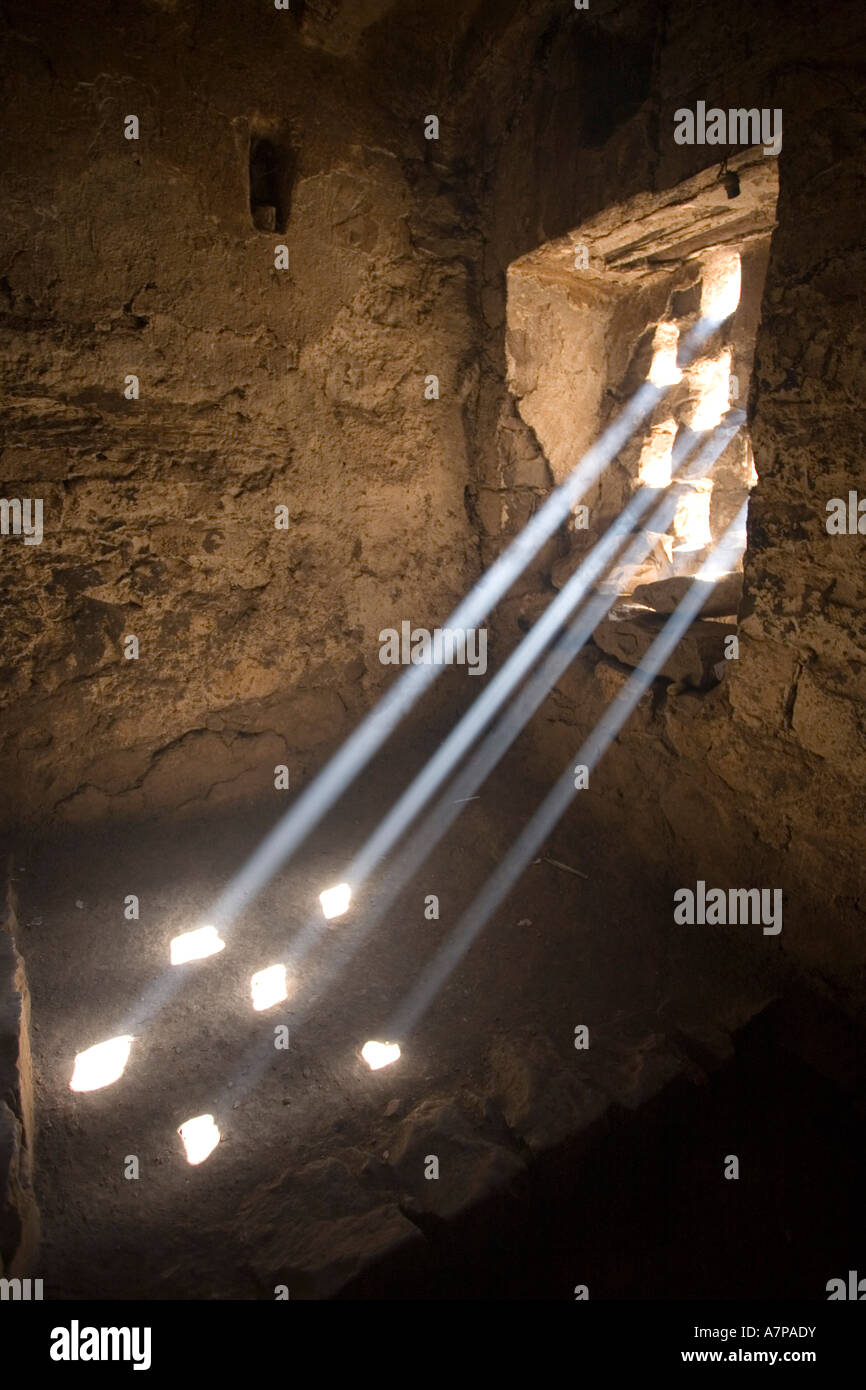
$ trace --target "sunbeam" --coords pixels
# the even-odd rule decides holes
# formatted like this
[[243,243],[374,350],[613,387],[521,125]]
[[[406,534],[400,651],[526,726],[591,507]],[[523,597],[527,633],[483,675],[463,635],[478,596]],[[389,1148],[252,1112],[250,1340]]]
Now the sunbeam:
[[711,586],[725,573],[733,557],[741,552],[748,506],[745,502],[710,557],[704,562],[686,594],[620,692],[566,768],[555,785],[449,937],[397,1011],[387,1031],[389,1037],[404,1040],[417,1025],[449,977],[562,817],[576,793],[572,768],[581,764],[591,773],[710,596]]

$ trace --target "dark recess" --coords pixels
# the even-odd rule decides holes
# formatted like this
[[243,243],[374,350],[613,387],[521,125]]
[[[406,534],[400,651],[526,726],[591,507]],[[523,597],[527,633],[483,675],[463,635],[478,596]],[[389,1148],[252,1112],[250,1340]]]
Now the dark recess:
[[260,230],[284,232],[288,221],[294,172],[294,158],[288,147],[272,138],[253,134],[250,139],[249,158],[249,181],[250,211],[254,227]]

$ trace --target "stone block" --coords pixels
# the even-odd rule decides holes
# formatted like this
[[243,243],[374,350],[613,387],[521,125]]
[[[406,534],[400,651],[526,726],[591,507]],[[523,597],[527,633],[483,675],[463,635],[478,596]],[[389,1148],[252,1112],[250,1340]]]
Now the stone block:
[[[631,594],[634,600],[661,614],[671,614],[691,588],[693,582],[688,576],[674,576],[651,583],[639,585]],[[693,581],[706,590],[707,600],[701,611],[703,617],[731,617],[736,615],[742,594],[743,578],[741,573],[724,575],[715,585],[698,581]]]
[[[669,680],[700,688],[710,685],[718,679],[713,668],[724,660],[724,639],[737,631],[733,625],[699,619],[688,628],[658,674]],[[631,667],[639,666],[664,625],[662,617],[635,615],[621,617],[612,614],[595,629],[593,640],[606,654]]]
[[[470,1119],[453,1101],[431,1099],[418,1105],[403,1122],[389,1154],[389,1159],[413,1208],[447,1220],[453,1218],[504,1187],[525,1169],[517,1154],[481,1135]],[[438,1159],[438,1178],[426,1178],[425,1171],[430,1156]]]

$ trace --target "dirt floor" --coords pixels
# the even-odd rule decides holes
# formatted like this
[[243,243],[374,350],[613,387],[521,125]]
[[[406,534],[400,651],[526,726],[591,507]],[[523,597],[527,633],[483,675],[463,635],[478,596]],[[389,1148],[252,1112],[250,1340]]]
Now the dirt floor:
[[[55,1298],[272,1298],[282,1285],[291,1297],[572,1297],[579,1284],[593,1297],[822,1296],[826,1279],[855,1266],[849,1195],[862,1157],[862,1115],[845,1083],[792,1043],[785,1003],[799,987],[776,950],[756,949],[748,928],[677,928],[662,866],[631,862],[572,811],[542,853],[585,873],[586,879],[542,860],[531,866],[409,1038],[399,1063],[372,1074],[358,1055],[364,1040],[375,1037],[515,837],[542,794],[512,762],[485,786],[397,900],[377,919],[388,876],[380,869],[347,916],[318,930],[315,948],[299,969],[289,954],[300,927],[320,918],[316,894],[335,880],[425,755],[417,735],[380,760],[236,922],[220,955],[181,967],[169,966],[169,939],[208,922],[208,908],[275,819],[273,806],[144,826],[69,833],[21,850],[16,868],[21,940],[32,990],[39,1135],[37,1163],[46,1295]],[[105,1090],[77,1095],[68,1086],[75,1053],[124,1031],[137,1035],[125,1074]],[[222,1141],[203,1165],[188,1165],[176,1128],[201,1112],[215,1115]],[[256,1014],[248,996],[252,972],[287,959],[291,992],[285,1003]],[[141,920],[124,920],[124,898],[139,895]],[[729,1154],[740,1156],[740,1181],[722,1175]],[[439,921],[425,919],[425,897],[440,897]],[[289,1050],[273,1048],[278,1023],[290,1029]],[[589,1048],[573,1046],[578,1026],[589,1028]],[[139,1159],[139,1179],[125,1178],[131,1154]]]

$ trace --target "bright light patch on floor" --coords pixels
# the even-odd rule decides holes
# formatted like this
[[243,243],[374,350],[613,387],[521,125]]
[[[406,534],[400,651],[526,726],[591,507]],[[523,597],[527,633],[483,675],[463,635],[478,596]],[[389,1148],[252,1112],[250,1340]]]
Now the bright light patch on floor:
[[171,963],[175,965],[198,959],[202,959],[217,953],[225,948],[225,943],[220,937],[215,926],[206,926],[197,930],[180,935],[171,941]]
[[220,1132],[211,1114],[203,1114],[187,1121],[177,1129],[185,1148],[189,1165],[198,1165],[207,1158],[220,1141]]
[[84,1092],[96,1090],[112,1084],[123,1074],[134,1038],[130,1035],[122,1035],[93,1046],[75,1057],[73,1074],[69,1084],[71,1090]]
[[682,378],[682,372],[677,364],[679,332],[675,323],[660,323],[656,329],[653,346],[653,356],[649,372],[649,382],[658,387],[677,384]]
[[318,896],[326,919],[331,919],[343,915],[348,909],[351,899],[351,889],[349,884],[342,883],[324,891]]
[[395,1043],[383,1043],[375,1041],[367,1041],[361,1051],[361,1055],[372,1070],[377,1070],[390,1064],[397,1060],[401,1054],[399,1045]]
[[254,1009],[261,1012],[288,998],[286,970],[284,965],[278,964],[255,973],[251,979],[251,993]]

